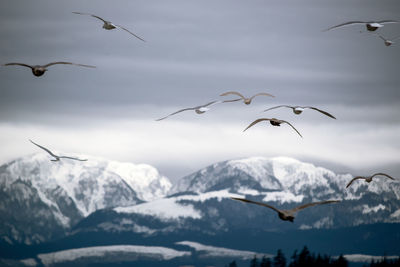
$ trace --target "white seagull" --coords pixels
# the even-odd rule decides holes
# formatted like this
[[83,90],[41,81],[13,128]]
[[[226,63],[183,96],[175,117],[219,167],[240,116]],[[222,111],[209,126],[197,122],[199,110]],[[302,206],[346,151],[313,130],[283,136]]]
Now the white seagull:
[[278,108],[283,107],[291,108],[294,113],[294,114],[298,115],[302,113],[304,110],[305,109],[310,109],[315,110],[331,118],[336,119],[334,116],[327,112],[317,108],[309,106],[294,106],[284,105],[280,105],[278,106],[277,106],[267,109],[262,112],[265,112],[274,109]]
[[113,24],[112,22],[104,20],[104,19],[96,15],[88,13],[77,12],[73,12],[71,13],[82,15],[86,15],[91,16],[100,20],[103,21],[103,25],[102,27],[107,30],[111,30],[116,28],[120,28],[120,29],[124,30],[137,38],[142,41],[145,42],[145,40],[140,37],[127,29],[120,25]]
[[265,203],[253,201],[246,199],[242,198],[238,198],[230,197],[234,200],[237,200],[242,201],[248,203],[259,205],[269,208],[277,212],[279,217],[281,220],[293,222],[295,218],[296,213],[306,208],[314,206],[319,205],[334,203],[341,202],[338,200],[332,200],[316,202],[304,204],[289,210],[281,210],[274,207]]
[[387,39],[381,35],[377,34],[378,37],[383,40],[385,45],[388,46],[392,46],[390,45],[394,44],[394,41],[399,38],[400,38],[400,36],[395,37],[390,39]]
[[235,99],[237,100],[225,101],[213,101],[203,105],[201,105],[194,107],[185,108],[172,113],[162,118],[156,120],[156,121],[160,121],[165,119],[169,117],[178,113],[186,111],[193,110],[198,114],[202,114],[209,110],[210,110],[209,106],[221,103],[236,101],[241,100],[239,99]]
[[289,125],[297,132],[300,137],[302,137],[302,136],[298,130],[291,124],[288,122],[284,120],[280,120],[275,118],[268,119],[270,118],[261,118],[254,121],[248,126],[247,127],[243,132],[245,131],[254,125],[262,121],[269,121],[271,125],[276,126],[280,126],[280,124],[285,123]]
[[370,176],[357,176],[352,179],[347,185],[346,188],[348,188],[354,181],[359,179],[363,179],[368,183],[370,183],[374,177],[379,175],[380,176],[384,176],[392,180],[396,180],[395,179],[387,174],[383,173],[376,173]]
[[51,156],[55,158],[56,159],[51,159],[51,161],[55,162],[57,161],[61,161],[59,160],[63,158],[70,159],[80,161],[87,161],[87,159],[81,159],[73,157],[64,156],[60,156],[56,155],[53,153],[48,149],[36,143],[31,140],[28,140],[32,143],[45,151],[51,155]]
[[384,20],[380,21],[351,21],[343,23],[336,25],[322,31],[328,31],[332,29],[338,28],[344,26],[358,24],[364,24],[366,27],[368,31],[375,31],[380,28],[384,26],[384,24],[394,23],[398,23],[398,21],[394,20]]
[[31,68],[33,75],[37,76],[37,77],[41,76],[46,72],[48,67],[53,66],[51,65],[64,64],[78,66],[93,68],[97,68],[95,66],[79,64],[68,62],[63,62],[59,61],[61,62],[52,62],[45,65],[30,65],[23,63],[8,63],[1,65],[4,66],[11,66],[15,65],[22,66],[26,67]]
[[[267,96],[274,97],[273,95],[266,93],[258,93],[248,98],[244,97],[243,95],[238,92],[234,91],[230,91],[222,94],[219,96],[224,96],[232,94],[232,95],[236,95],[242,98],[245,104],[248,105],[250,104],[253,99],[257,96]],[[235,100],[231,100],[231,102],[234,101],[238,101],[236,98]]]

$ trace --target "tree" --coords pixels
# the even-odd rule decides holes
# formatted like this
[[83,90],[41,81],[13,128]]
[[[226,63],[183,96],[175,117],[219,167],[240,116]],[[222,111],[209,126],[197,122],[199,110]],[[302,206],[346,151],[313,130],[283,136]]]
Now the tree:
[[276,267],[286,267],[286,259],[282,251],[280,249],[277,251],[277,255],[274,257],[273,262],[273,266]]
[[346,259],[344,258],[342,254],[341,254],[337,260],[333,260],[332,262],[332,266],[339,267],[348,267],[348,263]]
[[272,267],[272,264],[270,259],[265,256],[264,255],[261,261],[260,266],[261,267]]
[[259,266],[258,261],[256,256],[255,254],[253,258],[250,262],[250,267],[258,267]]
[[232,261],[229,265],[229,267],[237,267],[236,261]]

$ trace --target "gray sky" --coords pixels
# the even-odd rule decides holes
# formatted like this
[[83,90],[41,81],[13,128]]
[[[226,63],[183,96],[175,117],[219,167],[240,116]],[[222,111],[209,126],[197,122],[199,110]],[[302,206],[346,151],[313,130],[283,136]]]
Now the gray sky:
[[[112,6],[106,1],[32,1],[6,0],[0,2],[1,63],[16,62],[39,64],[62,60],[98,66],[94,69],[56,65],[41,77],[34,77],[29,69],[21,67],[0,67],[0,162],[39,151],[26,140],[30,138],[48,147],[65,152],[100,156],[116,160],[151,164],[173,180],[217,161],[250,156],[291,156],[332,167],[337,171],[392,171],[399,177],[400,149],[400,77],[399,73],[400,41],[387,48],[377,36],[359,32],[364,26],[353,26],[322,32],[326,28],[349,20],[365,20],[400,19],[400,1],[341,0],[235,1],[230,0],[208,1],[181,0],[165,1],[114,1]],[[153,120],[182,108],[202,104],[220,98],[218,94],[236,89],[247,95],[263,91],[274,94],[276,98],[259,97],[249,107],[239,103],[216,105],[206,114],[182,113],[158,123]],[[276,104],[315,105],[334,114],[338,121],[309,111],[299,116],[283,109],[263,114],[259,111]],[[243,129],[258,117],[276,117],[290,121],[304,134],[302,140],[288,127],[273,128],[260,124],[244,133]],[[104,31],[101,22],[93,17],[76,15],[72,11],[93,13],[127,28],[145,39],[146,44],[121,30]],[[400,35],[400,24],[389,24],[378,31],[387,38]]]

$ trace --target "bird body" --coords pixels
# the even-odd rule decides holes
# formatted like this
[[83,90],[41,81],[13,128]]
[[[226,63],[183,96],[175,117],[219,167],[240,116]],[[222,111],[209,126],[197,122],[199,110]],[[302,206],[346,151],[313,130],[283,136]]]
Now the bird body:
[[380,28],[384,26],[384,24],[393,23],[398,23],[398,21],[394,20],[383,20],[381,21],[351,21],[343,23],[336,25],[324,30],[325,31],[329,31],[329,30],[345,26],[357,24],[363,24],[365,25],[367,30],[373,32],[371,31],[375,31]]
[[301,138],[302,136],[298,130],[291,124],[288,122],[284,120],[280,120],[275,118],[261,118],[254,121],[248,126],[243,130],[245,131],[256,124],[262,121],[269,121],[271,125],[275,126],[279,126],[283,123],[285,123],[292,127],[297,133]]
[[262,112],[265,112],[274,109],[284,107],[291,108],[294,113],[294,114],[298,115],[302,113],[305,109],[311,109],[319,112],[333,119],[337,119],[334,116],[327,112],[323,110],[310,106],[294,106],[284,105],[280,105],[278,106],[277,106],[267,109]]
[[59,64],[79,66],[92,68],[96,68],[95,66],[80,64],[73,63],[69,62],[63,62],[59,61],[61,62],[52,62],[45,65],[30,65],[23,63],[8,63],[1,65],[4,66],[11,66],[15,65],[27,67],[31,69],[33,74],[34,75],[38,77],[42,76],[48,69],[46,69],[50,66]]
[[277,212],[280,219],[286,221],[294,222],[295,217],[297,212],[298,212],[306,208],[314,206],[319,205],[334,203],[341,202],[338,200],[331,200],[325,201],[315,202],[304,204],[289,210],[281,210],[274,207],[268,204],[254,201],[242,198],[231,197],[231,199],[262,206],[269,208]]
[[32,143],[45,151],[51,155],[51,156],[55,158],[50,160],[54,162],[59,161],[64,158],[66,159],[70,159],[80,161],[87,161],[87,159],[81,159],[73,157],[65,156],[60,156],[56,155],[48,149],[36,143],[31,140],[28,140]]
[[120,25],[113,24],[111,21],[108,21],[96,15],[88,13],[77,12],[73,12],[71,13],[82,15],[86,15],[91,16],[100,20],[104,23],[103,24],[102,28],[106,30],[112,30],[118,28],[119,28],[129,33],[140,40],[144,42],[145,42],[145,40],[127,29]]
[[372,182],[372,181],[375,176],[384,176],[392,180],[396,180],[394,178],[387,174],[383,173],[376,173],[370,176],[357,176],[352,179],[347,185],[346,188],[347,188],[355,181],[359,179],[363,179],[368,183]]
[[[244,97],[243,95],[238,92],[234,91],[230,91],[222,94],[220,96],[232,95],[236,95],[242,98],[244,103],[247,105],[249,105],[256,96],[267,96],[274,97],[273,95],[266,93],[258,93],[254,95],[249,98]],[[231,101],[237,101],[237,99],[233,100]]]
[[400,39],[400,36],[395,37],[390,39],[391,40],[387,39],[381,35],[377,34],[378,37],[383,40],[385,45],[388,46],[392,46],[390,45],[394,44],[394,40],[398,39],[399,37]]

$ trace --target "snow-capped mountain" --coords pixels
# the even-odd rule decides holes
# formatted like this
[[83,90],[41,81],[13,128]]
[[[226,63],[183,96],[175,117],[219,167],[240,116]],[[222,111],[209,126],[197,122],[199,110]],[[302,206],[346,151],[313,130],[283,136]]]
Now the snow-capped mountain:
[[166,195],[171,187],[170,181],[151,166],[144,164],[123,163],[91,157],[85,163],[71,160],[63,160],[59,162],[51,162],[46,154],[36,154],[15,160],[0,166],[0,216],[2,220],[0,227],[0,234],[6,242],[22,242],[27,244],[41,242],[64,234],[72,226],[93,212],[100,209],[131,205],[160,198]]
[[[129,231],[148,236],[186,231],[214,234],[245,228],[264,229],[270,231],[302,229],[322,229],[354,226],[363,224],[400,222],[400,181],[394,181],[384,178],[378,178],[369,184],[362,181],[356,181],[349,189],[344,188],[353,176],[349,174],[336,174],[332,171],[293,159],[281,157],[269,159],[259,157],[221,162],[205,168],[182,179],[172,188],[170,196],[145,203],[122,207],[118,207],[104,213],[100,211],[89,217],[87,221],[94,220],[97,224],[82,224],[80,230],[87,231],[89,226],[93,229],[122,232]],[[288,209],[310,201],[333,200],[342,200],[339,203],[305,209],[296,218],[294,224],[282,222],[274,211],[258,206],[232,200],[231,197],[240,197],[267,202],[279,208]],[[102,220],[103,215],[106,219]]]

